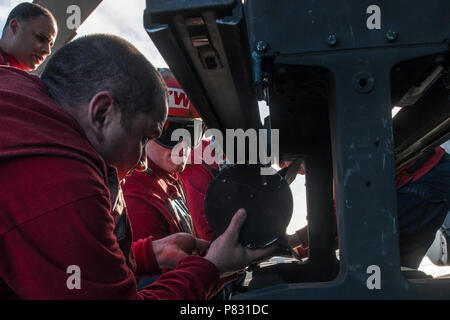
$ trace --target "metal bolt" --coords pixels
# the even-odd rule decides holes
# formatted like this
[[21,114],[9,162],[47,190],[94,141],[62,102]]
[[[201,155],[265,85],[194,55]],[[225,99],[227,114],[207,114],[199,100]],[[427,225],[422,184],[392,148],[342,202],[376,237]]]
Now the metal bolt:
[[266,51],[268,47],[268,44],[264,41],[258,41],[256,44],[256,50],[260,53],[262,53]]
[[332,34],[330,34],[327,39],[327,44],[331,47],[336,45],[337,41],[336,35]]
[[396,40],[398,36],[396,32],[391,30],[389,30],[386,34],[386,39],[390,42],[392,42]]

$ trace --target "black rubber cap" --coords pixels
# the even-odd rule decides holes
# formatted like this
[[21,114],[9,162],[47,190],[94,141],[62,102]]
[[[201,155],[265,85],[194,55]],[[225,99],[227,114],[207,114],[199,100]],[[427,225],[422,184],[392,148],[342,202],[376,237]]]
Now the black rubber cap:
[[285,235],[286,229],[291,219],[293,208],[293,200],[291,191],[288,182],[278,173],[271,175],[261,175],[261,165],[236,165],[227,168],[220,172],[211,183],[208,188],[205,199],[205,213],[209,225],[214,232],[216,237],[221,235],[226,229],[236,211],[240,208],[245,208],[247,212],[247,218],[241,230],[239,240],[242,245],[249,248],[259,248],[266,247]]

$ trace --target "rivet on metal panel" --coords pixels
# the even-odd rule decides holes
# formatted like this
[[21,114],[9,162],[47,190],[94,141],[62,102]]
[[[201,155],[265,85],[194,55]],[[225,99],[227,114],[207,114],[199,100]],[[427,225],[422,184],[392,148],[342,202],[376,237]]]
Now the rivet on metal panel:
[[330,46],[331,47],[336,45],[337,43],[337,39],[336,35],[332,34],[330,34],[327,38],[327,42],[328,46]]
[[388,31],[386,34],[386,39],[390,42],[392,42],[396,40],[398,36],[398,35],[395,31],[389,30]]
[[353,77],[352,82],[353,87],[357,92],[362,93],[368,93],[373,90],[373,89],[375,85],[375,80],[372,75],[368,72],[366,71],[356,73]]
[[256,44],[256,50],[260,53],[262,53],[266,51],[268,47],[268,46],[267,42],[263,41],[258,41]]

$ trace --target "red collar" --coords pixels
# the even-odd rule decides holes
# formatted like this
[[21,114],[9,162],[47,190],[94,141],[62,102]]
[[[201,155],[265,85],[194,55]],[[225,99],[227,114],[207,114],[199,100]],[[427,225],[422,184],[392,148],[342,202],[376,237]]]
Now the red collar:
[[177,182],[179,178],[179,177],[178,173],[170,173],[161,168],[148,158],[148,166],[154,174],[158,176],[171,182]]
[[158,182],[168,195],[172,196],[181,197],[184,199],[184,192],[181,179],[179,179],[179,174],[175,172],[176,173],[170,173],[161,168],[153,162],[148,157],[148,166],[150,170],[152,175],[158,179]]
[[[4,60],[3,63],[12,67],[14,67],[25,71],[25,70],[21,64],[11,55],[7,53],[0,48],[0,55],[1,55],[3,59],[2,60]],[[0,59],[0,63],[3,62]]]

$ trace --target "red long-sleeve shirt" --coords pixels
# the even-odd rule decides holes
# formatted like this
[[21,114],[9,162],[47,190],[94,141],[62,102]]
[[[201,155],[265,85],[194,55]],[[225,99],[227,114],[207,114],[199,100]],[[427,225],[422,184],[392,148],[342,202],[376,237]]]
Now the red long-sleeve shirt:
[[[140,239],[151,236],[157,239],[179,232],[184,232],[168,201],[177,198],[184,199],[192,220],[195,235],[203,240],[212,241],[213,233],[208,224],[204,211],[204,198],[209,184],[213,178],[212,172],[203,164],[188,164],[182,173],[168,173],[159,167],[149,159],[149,167],[152,172],[142,172],[134,171],[131,176],[127,177],[126,182],[123,186],[123,190],[132,226],[134,240]],[[194,152],[201,153],[203,149],[199,147],[191,153],[192,163],[194,160]],[[203,143],[203,148],[210,144],[206,139]],[[213,169],[218,169],[217,165],[213,165]]]
[[[151,274],[160,271],[153,253],[151,238],[143,239],[133,244],[133,249],[126,257],[120,248],[114,233],[114,220],[111,214],[110,194],[106,184],[106,163],[89,143],[77,121],[51,100],[42,82],[36,77],[14,68],[0,67],[0,173],[3,182],[0,186],[0,298],[38,299],[205,299],[217,284],[219,279],[218,269],[206,259],[192,256],[184,258],[174,271],[165,273],[155,282],[140,291],[136,290],[135,272]],[[74,264],[80,268],[81,289],[68,289],[67,281],[71,275],[67,269]]]
[[22,71],[23,69],[22,65],[18,63],[18,62],[14,57],[9,54],[5,52],[0,48],[0,65],[9,66],[21,69]]
[[203,159],[203,152],[208,152],[211,141],[205,139],[200,146],[193,150],[191,154],[191,163],[186,165],[185,170],[180,174],[180,178],[183,184],[187,202],[187,206],[191,214],[194,226],[198,236],[203,239],[210,241],[214,238],[214,233],[209,226],[206,217],[204,207],[204,202],[209,185],[214,177],[213,170],[219,170],[218,164],[216,162],[208,164],[200,162],[199,159]]
[[426,174],[437,165],[445,153],[445,150],[439,146],[434,148],[434,153],[430,156],[413,172],[409,173],[407,170],[416,164],[416,160],[411,162],[396,172],[396,188],[400,189],[406,185],[410,182],[417,181]]
[[[213,177],[212,173],[203,164],[188,164],[185,171],[181,174],[175,173],[169,173],[159,167],[149,159],[149,167],[152,171],[146,172],[135,171],[127,178],[123,188],[123,192],[133,231],[133,240],[138,241],[150,236],[157,239],[179,232],[185,232],[169,201],[176,198],[182,198],[186,202],[188,210],[192,218],[194,229],[194,234],[201,239],[211,241],[214,235],[208,224],[205,216],[203,203],[207,188]],[[222,289],[224,285],[236,279],[236,274],[220,280],[212,295]],[[204,141],[203,146],[209,145],[209,141]]]
[[176,214],[168,201],[178,198],[182,198],[182,187],[178,179],[178,174],[170,174],[165,171],[149,160],[149,167],[152,172],[144,172],[134,171],[131,175],[126,178],[126,181],[122,188],[133,232],[133,241],[151,236],[155,239],[159,239],[178,232],[186,232],[177,218]]

